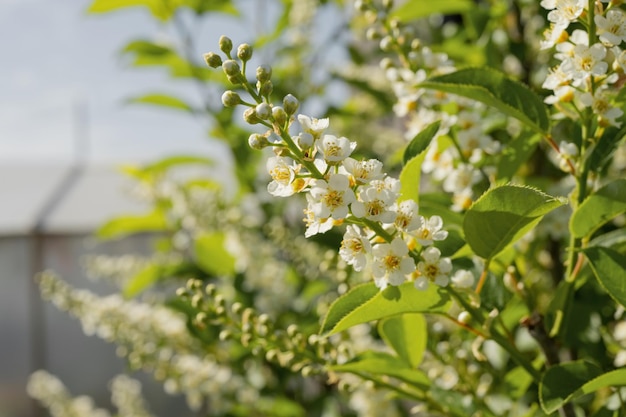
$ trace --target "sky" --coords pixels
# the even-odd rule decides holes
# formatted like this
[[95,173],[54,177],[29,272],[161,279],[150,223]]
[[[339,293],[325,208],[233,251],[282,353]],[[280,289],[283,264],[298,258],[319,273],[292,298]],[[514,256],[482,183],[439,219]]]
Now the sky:
[[[145,162],[172,154],[223,154],[207,138],[205,125],[187,114],[137,105],[124,104],[127,98],[151,92],[168,92],[195,99],[192,86],[170,81],[165,72],[158,69],[133,69],[120,57],[119,50],[131,39],[150,38],[160,29],[143,9],[135,8],[115,13],[92,15],[86,13],[90,0],[0,0],[0,112],[0,164],[13,163],[68,162],[74,159],[77,151],[76,142],[79,137],[89,161],[108,163]],[[219,33],[204,36],[208,47],[216,44]]]

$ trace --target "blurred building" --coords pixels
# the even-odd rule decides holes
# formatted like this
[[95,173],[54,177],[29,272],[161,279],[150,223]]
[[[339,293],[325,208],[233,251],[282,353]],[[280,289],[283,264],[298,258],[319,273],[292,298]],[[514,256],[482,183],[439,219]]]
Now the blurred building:
[[[41,300],[33,278],[36,273],[48,269],[54,271],[73,286],[107,294],[115,290],[110,284],[88,281],[80,260],[87,254],[146,254],[149,250],[149,236],[137,236],[116,241],[102,242],[93,237],[92,232],[106,220],[117,215],[142,213],[148,210],[125,193],[133,184],[110,166],[23,165],[2,163],[0,167],[0,417],[34,417],[39,415],[24,391],[29,374],[40,367],[60,377],[74,395],[91,395],[99,406],[110,408],[107,385],[111,378],[125,369],[123,361],[115,356],[115,347],[96,338],[83,335],[79,322]],[[181,410],[182,400],[165,395],[161,387],[154,383],[145,386],[146,396],[158,415],[185,415]]]

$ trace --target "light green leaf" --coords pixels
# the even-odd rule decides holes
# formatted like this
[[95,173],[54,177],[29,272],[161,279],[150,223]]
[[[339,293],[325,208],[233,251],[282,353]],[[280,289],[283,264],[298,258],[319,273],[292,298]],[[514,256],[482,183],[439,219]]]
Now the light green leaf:
[[522,165],[527,161],[534,151],[541,140],[541,135],[528,131],[523,131],[520,135],[515,138],[506,145],[503,150],[497,165],[497,177],[499,181],[508,182],[514,176]]
[[434,77],[418,85],[423,88],[447,92],[472,99],[493,107],[512,117],[516,118],[537,132],[544,134],[550,131],[550,122],[548,110],[540,97],[523,84],[508,77],[503,73],[491,68],[485,67],[481,68],[468,68],[459,70],[455,72]]
[[344,364],[331,366],[330,369],[339,372],[350,372],[359,375],[366,374],[385,375],[396,378],[411,385],[420,389],[425,390],[430,386],[430,381],[424,373],[416,369],[411,368],[401,359],[387,353],[370,351],[363,354]]
[[153,16],[160,20],[165,21],[169,19],[173,14],[176,8],[181,2],[177,0],[94,0],[88,8],[88,13],[106,13],[129,7],[135,7],[140,6],[147,7]]
[[399,178],[401,185],[400,191],[401,195],[400,200],[402,201],[410,199],[414,200],[417,203],[419,203],[419,190],[421,174],[421,167],[426,153],[421,153],[420,155],[413,158],[404,166],[400,174]]
[[208,274],[219,275],[232,275],[235,271],[235,258],[224,248],[225,238],[222,233],[204,233],[197,237],[194,243],[195,259],[199,267]]
[[411,141],[405,150],[403,157],[403,162],[405,165],[413,158],[419,155],[426,150],[438,131],[441,123],[439,120],[427,126],[424,130],[423,130],[416,135]]
[[120,216],[110,220],[100,227],[96,232],[96,237],[103,239],[109,239],[118,238],[135,233],[148,232],[154,232],[165,231],[169,228],[165,214],[159,210],[155,210],[149,213],[141,215],[132,215]]
[[550,196],[532,188],[514,185],[505,185],[489,189],[467,211],[464,219],[463,228],[466,241],[477,255],[487,259],[491,259],[534,227],[545,214],[564,204],[562,200]]
[[603,247],[595,246],[597,247],[589,247],[583,250],[590,263],[591,269],[601,285],[614,300],[623,306],[626,306],[626,256],[612,249]]
[[163,279],[175,276],[185,273],[189,274],[190,271],[195,271],[194,265],[184,262],[169,262],[165,263],[150,263],[134,275],[125,285],[123,289],[123,295],[128,298],[132,298],[150,287],[157,282]]
[[570,220],[570,229],[574,237],[580,238],[589,236],[595,232],[601,226],[619,214],[626,212],[626,179],[622,178],[613,181],[599,189],[582,202],[579,207],[575,210]]
[[612,386],[617,387],[626,386],[626,369],[620,369],[601,374],[601,370],[597,366],[585,361],[576,361],[554,366],[548,369],[545,373],[540,384],[539,391],[541,405],[545,412],[550,413],[555,411],[562,407],[564,404],[603,388]]
[[421,363],[426,346],[427,340],[427,328],[426,321],[422,314],[416,313],[406,313],[406,314],[385,318],[378,323],[378,332],[388,346],[392,347],[401,359],[403,359],[410,367],[415,368]]
[[438,286],[432,285],[425,291],[417,290],[411,281],[396,287],[392,285],[381,292],[373,282],[357,286],[336,300],[330,307],[321,328],[320,333],[329,335],[339,332],[355,325],[406,313],[443,313],[447,311],[450,305],[450,297]]
[[194,112],[193,108],[181,99],[165,94],[153,93],[128,99],[128,103],[141,103],[154,105],[159,106],[172,108],[186,111],[192,113]]
[[463,13],[472,10],[475,6],[474,2],[470,0],[440,0],[436,1],[422,0],[410,0],[403,3],[399,7],[392,11],[391,16],[398,19],[403,22],[411,21],[417,19],[427,17],[433,14],[450,14]]

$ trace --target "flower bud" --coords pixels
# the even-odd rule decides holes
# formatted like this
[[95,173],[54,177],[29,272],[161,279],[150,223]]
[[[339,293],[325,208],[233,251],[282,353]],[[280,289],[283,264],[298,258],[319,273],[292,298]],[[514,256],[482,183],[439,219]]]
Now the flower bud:
[[237,62],[233,60],[227,60],[223,62],[222,67],[227,76],[236,76],[240,74],[240,68]]
[[466,311],[462,311],[458,316],[458,320],[460,323],[467,324],[471,321],[472,318],[469,312]]
[[222,95],[222,102],[225,107],[234,107],[242,103],[242,101],[240,97],[236,92],[228,90]]
[[387,11],[391,10],[393,7],[393,0],[383,0],[382,4],[384,9]]
[[259,65],[261,66],[257,67],[256,73],[256,77],[258,81],[262,83],[266,82],[270,80],[272,74],[272,70],[270,66],[266,65]]
[[254,108],[248,108],[244,113],[243,117],[247,124],[257,124],[261,122],[261,119],[258,117]]
[[380,40],[380,44],[379,45],[380,49],[384,52],[390,52],[392,49],[393,42],[391,36],[387,35]]
[[245,62],[251,59],[252,55],[252,47],[248,44],[245,43],[240,45],[239,46],[237,50],[237,56],[241,61]]
[[228,75],[227,78],[230,83],[234,85],[238,85],[242,84],[241,76],[239,75],[232,75],[234,76]]
[[223,35],[222,35],[219,40],[219,47],[221,51],[228,55],[232,50],[233,46],[232,41],[231,39]]
[[255,111],[258,118],[262,120],[266,120],[271,116],[272,112],[271,107],[269,104],[265,103],[261,103],[256,106]]
[[272,109],[272,115],[276,123],[281,126],[284,126],[288,119],[288,116],[284,109],[280,106],[274,106]]
[[220,56],[212,52],[208,52],[210,53],[205,53],[203,56],[206,63],[209,67],[213,68],[217,68],[221,66],[222,64],[222,60]]
[[262,96],[267,97],[272,93],[273,89],[273,84],[269,79],[268,81],[261,83],[262,82],[257,82],[257,89],[259,90],[259,94]]
[[283,102],[283,107],[285,111],[288,115],[293,115],[297,110],[299,106],[299,102],[296,97],[290,94],[289,94],[284,97]]

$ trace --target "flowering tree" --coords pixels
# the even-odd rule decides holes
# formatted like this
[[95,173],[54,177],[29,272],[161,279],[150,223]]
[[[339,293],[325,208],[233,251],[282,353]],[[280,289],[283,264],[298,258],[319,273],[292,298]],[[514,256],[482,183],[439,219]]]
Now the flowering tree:
[[[349,5],[350,59],[333,76],[352,88],[342,106],[330,105],[321,115],[301,111],[322,93],[311,85],[317,74],[302,67],[312,37],[297,33],[273,62],[259,62],[253,76],[249,74],[255,51],[286,34],[314,26],[291,26],[295,10],[315,11],[315,2],[288,2],[274,35],[235,46],[227,35],[218,40],[219,51],[204,54],[211,76],[192,64],[191,76],[221,85],[223,109],[207,103],[208,112],[218,127],[213,133],[234,145],[243,194],[232,201],[207,181],[168,182],[166,173],[183,164],[207,162],[197,157],[171,159],[132,172],[151,191],[156,211],[141,220],[117,219],[100,230],[103,235],[150,229],[167,231],[165,249],[125,276],[123,291],[129,297],[167,277],[191,278],[163,307],[112,297],[103,299],[70,288],[53,275],[41,277],[43,295],[81,319],[85,330],[117,343],[133,368],[150,369],[169,391],[184,391],[191,405],[211,415],[366,415],[525,416],[560,415],[618,416],[626,411],[621,387],[626,385],[623,324],[626,268],[624,217],[626,198],[622,88],[625,69],[626,14],[619,1],[567,0],[476,2],[459,0],[442,2],[407,1],[400,4],[362,0]],[[285,71],[294,61],[280,59],[281,53],[298,55],[301,72]],[[39,388],[32,392],[52,404]],[[249,168],[256,160],[264,173]],[[198,2],[196,13],[206,12]]]

